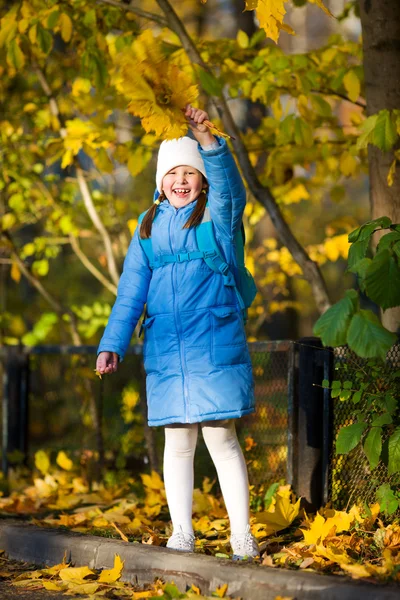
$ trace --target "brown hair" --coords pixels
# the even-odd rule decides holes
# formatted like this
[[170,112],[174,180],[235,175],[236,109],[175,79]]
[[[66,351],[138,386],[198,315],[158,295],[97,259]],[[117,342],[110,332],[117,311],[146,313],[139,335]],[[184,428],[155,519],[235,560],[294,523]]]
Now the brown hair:
[[[200,195],[196,201],[196,205],[189,218],[183,227],[184,229],[198,226],[202,220],[207,200],[207,184],[203,181],[203,188]],[[151,237],[152,224],[157,211],[158,204],[154,202],[151,208],[146,213],[142,221],[139,234],[142,239]],[[167,198],[166,197],[163,190],[157,199],[161,202]]]

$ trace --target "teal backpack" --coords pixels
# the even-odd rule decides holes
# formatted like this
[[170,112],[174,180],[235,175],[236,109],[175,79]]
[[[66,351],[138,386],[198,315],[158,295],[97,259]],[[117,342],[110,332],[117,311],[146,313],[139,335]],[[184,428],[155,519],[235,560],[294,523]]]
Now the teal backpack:
[[[257,292],[257,288],[253,277],[245,265],[244,254],[245,235],[243,222],[235,237],[235,242],[237,261],[237,267],[233,267],[234,273],[226,262],[218,246],[215,236],[214,227],[211,218],[209,207],[207,202],[201,223],[196,228],[196,238],[199,251],[154,257],[151,238],[142,239],[139,235],[140,243],[148,259],[151,270],[169,263],[185,261],[202,258],[212,270],[222,275],[225,285],[234,287],[239,305],[242,311],[244,322],[247,322],[247,310],[253,302]],[[138,222],[140,225],[147,211],[139,216]]]

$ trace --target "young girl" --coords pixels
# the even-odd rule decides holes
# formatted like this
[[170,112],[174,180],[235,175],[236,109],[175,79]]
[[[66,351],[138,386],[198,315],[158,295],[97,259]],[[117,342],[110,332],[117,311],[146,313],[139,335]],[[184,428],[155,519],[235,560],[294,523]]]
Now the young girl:
[[[209,210],[217,241],[228,266],[236,267],[235,234],[240,227],[246,200],[244,185],[224,138],[213,136],[203,122],[209,116],[206,112],[187,105],[185,115],[196,140],[186,137],[162,142],[159,150],[156,177],[158,196],[134,234],[125,259],[116,300],[99,346],[96,368],[100,373],[113,373],[123,359],[134,329],[146,303],[144,352],[149,426],[165,426],[165,443],[163,471],[167,500],[174,532],[166,547],[184,551],[194,551],[194,539],[192,522],[193,466],[199,423],[206,444],[216,468],[230,522],[233,559],[258,556],[258,544],[250,532],[249,517],[249,488],[246,464],[236,433],[234,419],[254,411],[254,385],[242,314],[234,287],[227,282],[226,271],[215,272],[204,261],[196,241],[196,225],[200,224],[205,210]],[[150,238],[155,260],[150,264],[139,238]]]

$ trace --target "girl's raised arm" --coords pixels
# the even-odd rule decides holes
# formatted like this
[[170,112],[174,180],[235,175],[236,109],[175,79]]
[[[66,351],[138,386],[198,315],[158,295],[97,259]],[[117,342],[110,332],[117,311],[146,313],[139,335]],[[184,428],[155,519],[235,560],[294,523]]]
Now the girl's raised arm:
[[199,151],[203,159],[209,184],[208,201],[212,220],[218,228],[222,231],[224,235],[232,239],[240,228],[243,214],[246,203],[246,191],[240,174],[233,157],[224,139],[220,137],[216,137],[217,147],[208,151],[203,149],[207,147],[200,144]]
[[120,363],[123,360],[126,350],[129,345],[133,331],[143,311],[144,305],[147,300],[148,289],[152,274],[147,258],[140,244],[139,237],[139,225],[135,231],[128,249],[123,266],[123,271],[120,278],[117,291],[117,297],[113,307],[106,327],[97,350],[97,355],[103,351],[116,352],[119,356]]
[[208,201],[212,220],[224,236],[233,239],[241,224],[242,217],[246,202],[246,191],[237,166],[225,140],[221,137],[212,135],[209,129],[202,122],[209,119],[208,114],[203,110],[194,108],[188,105],[185,110],[185,115],[189,123],[190,128],[199,144],[199,150],[204,162],[209,186]]

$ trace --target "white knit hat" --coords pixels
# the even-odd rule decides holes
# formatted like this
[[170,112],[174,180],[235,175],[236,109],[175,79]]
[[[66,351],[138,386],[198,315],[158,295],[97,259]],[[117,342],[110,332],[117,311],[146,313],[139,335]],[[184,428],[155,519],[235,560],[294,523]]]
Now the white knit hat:
[[166,140],[161,143],[158,155],[156,178],[157,189],[161,193],[162,189],[161,187],[163,178],[172,168],[182,165],[187,165],[195,168],[199,171],[206,177],[206,172],[204,163],[198,149],[198,142],[186,136],[180,138],[171,140]]

